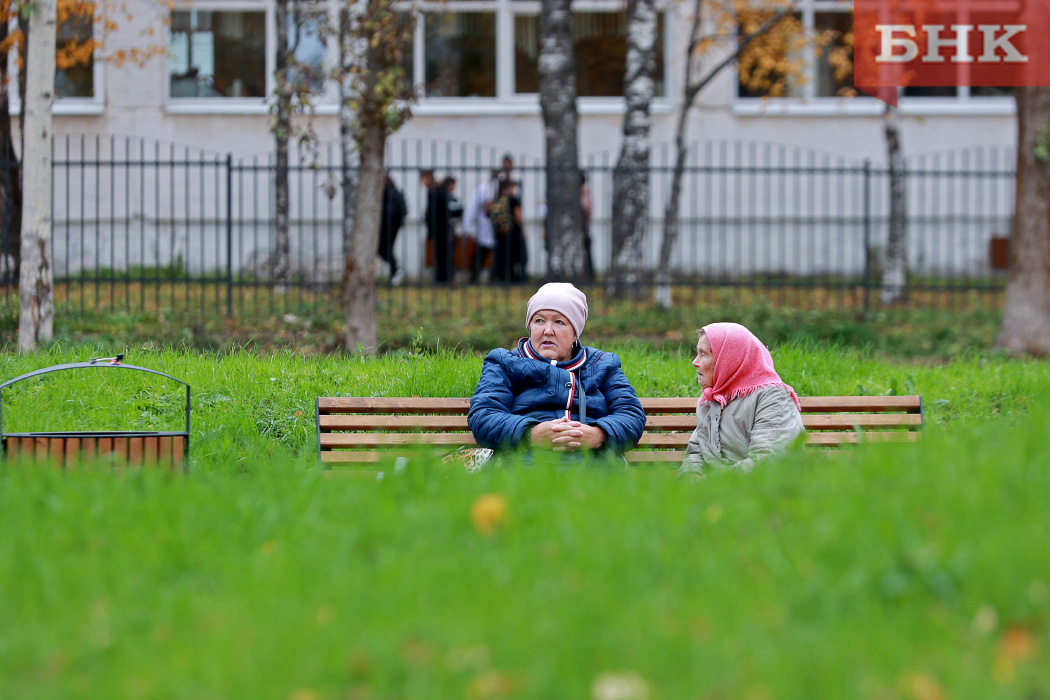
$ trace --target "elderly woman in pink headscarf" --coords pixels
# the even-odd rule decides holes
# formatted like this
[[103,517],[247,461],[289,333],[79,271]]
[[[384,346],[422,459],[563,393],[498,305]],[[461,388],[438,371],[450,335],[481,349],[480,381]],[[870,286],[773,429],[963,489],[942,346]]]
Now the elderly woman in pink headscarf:
[[758,460],[783,450],[805,432],[798,398],[793,388],[784,383],[776,372],[768,349],[746,327],[733,323],[712,323],[701,328],[693,362],[702,394],[697,406],[697,426],[690,440],[679,473],[702,476],[707,469],[750,471]]

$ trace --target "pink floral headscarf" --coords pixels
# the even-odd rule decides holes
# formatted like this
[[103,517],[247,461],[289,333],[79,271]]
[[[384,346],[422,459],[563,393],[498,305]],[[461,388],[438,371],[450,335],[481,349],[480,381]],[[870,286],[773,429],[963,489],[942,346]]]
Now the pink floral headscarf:
[[711,387],[704,388],[699,402],[714,401],[724,407],[728,402],[751,393],[757,389],[769,386],[781,386],[789,392],[797,407],[801,410],[799,400],[793,388],[783,382],[775,370],[769,351],[754,334],[740,324],[723,322],[706,325],[702,328],[711,346],[714,362],[713,382]]

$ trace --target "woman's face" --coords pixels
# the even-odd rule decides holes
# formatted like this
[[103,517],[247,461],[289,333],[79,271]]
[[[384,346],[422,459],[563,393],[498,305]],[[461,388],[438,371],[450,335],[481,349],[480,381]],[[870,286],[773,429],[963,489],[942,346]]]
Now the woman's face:
[[701,389],[708,388],[713,385],[713,375],[715,366],[715,362],[709,341],[705,333],[701,332],[699,338],[696,348],[696,356],[691,364],[696,368],[698,383]]
[[543,309],[536,312],[533,316],[530,323],[530,341],[533,348],[543,357],[561,362],[571,358],[572,346],[576,338],[574,329],[567,319],[561,314],[552,310]]

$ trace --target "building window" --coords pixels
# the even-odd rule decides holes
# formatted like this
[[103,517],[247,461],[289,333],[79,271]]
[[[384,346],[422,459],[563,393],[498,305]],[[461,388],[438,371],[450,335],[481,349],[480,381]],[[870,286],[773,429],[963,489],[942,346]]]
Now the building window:
[[303,90],[315,95],[323,94],[325,79],[324,73],[326,48],[322,33],[327,18],[322,9],[297,13],[291,12],[288,16],[288,42],[293,51],[295,64],[290,72],[290,78],[293,85],[297,90]]
[[815,97],[838,97],[851,96],[855,94],[853,83],[853,14],[848,12],[816,12],[814,16],[814,28],[817,36],[821,37],[822,47],[820,56],[814,63],[815,83]]
[[[539,90],[538,62],[540,2],[534,0],[447,0],[441,3],[431,1],[425,2],[417,27],[409,64],[414,85],[428,98],[512,98],[518,95],[534,96]],[[627,18],[623,3],[618,0],[589,0],[586,7],[573,11],[573,37],[577,68],[577,90],[580,98],[622,97],[627,44]],[[655,95],[662,98],[667,94],[665,75],[665,11],[658,11],[657,19]]]
[[211,11],[189,10],[172,12],[169,66],[170,82],[169,95],[173,98],[245,97],[262,98],[266,93],[266,14],[262,11]]
[[496,97],[496,14],[484,12],[450,12],[425,14],[423,22],[425,67],[424,85],[428,97]]
[[[852,71],[845,77],[835,62],[829,60],[832,50],[845,44],[846,30],[852,33],[852,15],[847,12],[830,12],[812,13],[796,12],[786,17],[766,34],[757,38],[738,60],[738,96],[744,98],[786,98],[806,99],[837,96],[852,88]],[[757,18],[753,23],[738,26],[738,38],[745,36],[765,19]],[[852,64],[852,52],[848,52],[847,62]]]
[[[623,97],[627,47],[627,16],[625,11],[610,12],[576,12],[573,16],[573,38],[576,63],[577,92],[579,97]],[[539,45],[538,15],[519,15],[515,17],[514,57],[515,93],[537,93],[539,89],[538,63]],[[665,96],[663,43],[664,39],[664,16],[660,12],[657,16],[656,65],[654,73],[655,93],[657,97]]]
[[94,96],[94,53],[95,43],[93,37],[94,18],[91,14],[80,14],[74,13],[61,22],[57,30],[57,38],[55,89],[57,98],[90,98]]

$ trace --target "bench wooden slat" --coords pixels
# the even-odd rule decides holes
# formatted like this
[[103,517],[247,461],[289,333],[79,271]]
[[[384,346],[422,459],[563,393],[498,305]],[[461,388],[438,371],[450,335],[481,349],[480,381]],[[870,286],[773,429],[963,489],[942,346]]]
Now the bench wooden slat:
[[74,469],[77,465],[80,453],[80,440],[77,438],[66,438],[64,446],[64,460],[63,465],[65,469],[69,470]]
[[663,433],[655,432],[644,432],[639,441],[639,446],[678,447],[686,445],[691,435],[691,432],[667,432]]
[[321,435],[321,448],[377,447],[386,446],[413,445],[464,446],[473,446],[477,444],[471,433],[330,433]]
[[[852,430],[856,427],[905,428],[918,427],[922,425],[922,417],[915,414],[804,414],[803,422],[807,430]],[[696,415],[656,415],[647,417],[646,430],[663,430],[692,431],[696,426]]]
[[80,438],[80,445],[81,457],[83,461],[94,461],[97,456],[97,441],[93,438]]
[[807,430],[854,430],[856,426],[862,429],[871,428],[891,429],[896,428],[908,429],[921,427],[923,423],[922,416],[917,414],[850,414],[815,414],[803,415],[803,422]]
[[135,466],[143,466],[144,438],[136,437],[128,438],[128,463]]
[[115,455],[115,462],[119,465],[128,465],[129,443],[128,439],[123,437],[113,437],[113,452]]
[[319,422],[322,430],[386,430],[393,431],[418,430],[465,431],[469,430],[466,416],[415,415],[411,416],[399,415],[322,415]]
[[[921,408],[921,396],[808,396],[799,398],[803,413],[834,412],[883,412],[894,411],[919,412]],[[642,397],[640,402],[647,413],[695,413],[697,397]]]
[[[472,435],[468,433],[337,433],[321,435],[322,452],[326,449],[403,446],[415,445],[446,446],[473,446],[477,444]],[[833,445],[845,443],[855,443],[859,441],[912,440],[917,438],[918,433],[899,431],[890,432],[882,431],[860,433],[862,438],[853,432],[821,432],[807,433],[806,438],[807,444],[820,445]],[[638,445],[645,447],[684,447],[688,442],[690,433],[649,433],[643,433]]]
[[[470,398],[403,397],[320,397],[317,403],[322,415],[337,413],[435,413],[466,414],[469,410]],[[807,396],[799,398],[803,412],[853,411],[862,412],[904,411],[917,413],[921,408],[921,396]],[[686,413],[695,411],[697,397],[644,397],[639,400],[647,413]]]
[[173,438],[172,453],[172,462],[173,466],[180,467],[184,464],[187,437],[183,436],[177,436]]
[[801,397],[800,401],[803,413],[812,412],[880,412],[903,411],[911,413],[920,413],[922,409],[920,396],[831,396],[829,397]]
[[174,464],[173,444],[175,440],[173,437],[167,436],[160,436],[158,448],[159,453],[158,460],[163,463],[168,464]]
[[383,457],[382,453],[374,451],[366,451],[362,450],[356,451],[341,450],[337,451],[323,451],[321,454],[321,461],[327,463],[368,463],[373,464],[381,461]]
[[402,397],[320,397],[318,401],[318,409],[322,415],[329,413],[459,413],[466,415],[469,410],[470,398]]
[[47,457],[51,464],[61,466],[64,460],[65,442],[64,438],[51,438],[49,441],[48,453]]
[[145,464],[158,464],[158,457],[159,437],[147,437],[144,441],[143,459]]
[[836,446],[844,444],[856,444],[862,442],[913,442],[919,439],[920,434],[916,432],[893,431],[889,432],[878,431],[880,432],[865,432],[860,434],[853,432],[830,432],[806,433],[806,444],[816,446]]

